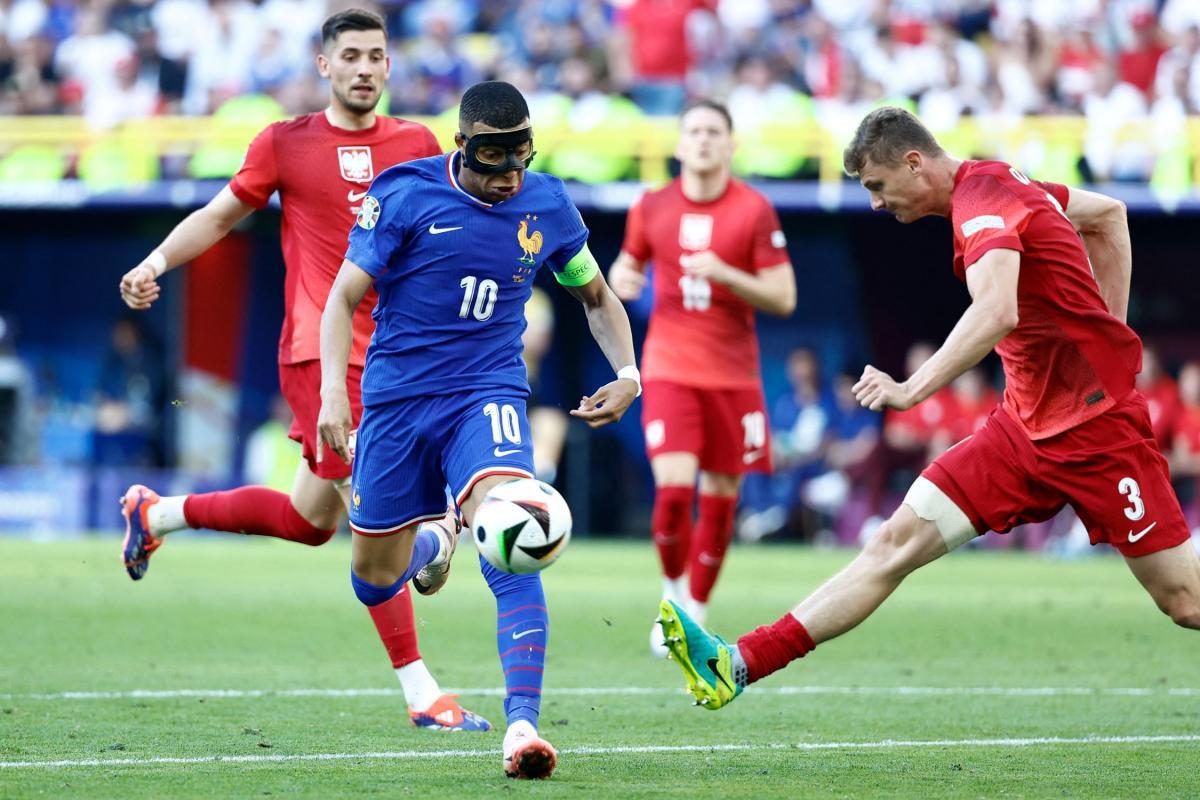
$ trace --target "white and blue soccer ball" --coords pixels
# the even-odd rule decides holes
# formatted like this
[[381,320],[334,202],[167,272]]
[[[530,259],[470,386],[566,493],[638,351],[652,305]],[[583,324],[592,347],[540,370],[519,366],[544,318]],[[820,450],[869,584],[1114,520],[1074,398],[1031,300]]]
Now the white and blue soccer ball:
[[530,574],[544,569],[558,559],[570,541],[572,522],[570,510],[565,500],[552,486],[533,478],[519,478],[492,487],[475,511],[472,527],[472,536],[481,555],[498,570],[513,574]]

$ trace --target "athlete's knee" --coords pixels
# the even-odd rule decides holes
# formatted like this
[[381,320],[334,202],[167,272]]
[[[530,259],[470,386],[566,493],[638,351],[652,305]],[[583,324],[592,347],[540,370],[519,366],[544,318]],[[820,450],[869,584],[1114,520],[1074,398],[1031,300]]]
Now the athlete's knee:
[[[403,572],[398,572],[376,558],[356,553],[352,558],[352,577],[375,586],[390,586],[402,578]],[[354,581],[356,593],[359,593],[358,581]],[[367,603],[372,606],[375,603]],[[363,599],[360,593],[359,598]]]
[[368,570],[361,573],[357,562],[353,562],[351,572],[351,583],[357,597],[364,605],[375,606],[386,602],[396,595],[403,587],[398,585],[400,576],[392,577],[389,581],[389,575],[383,572],[375,572]]
[[[903,578],[930,560],[929,549],[930,529],[933,525],[902,507],[881,525],[864,547],[863,554],[879,573],[896,580]],[[935,527],[933,536],[937,536]]]
[[1158,601],[1159,608],[1176,624],[1185,628],[1200,630],[1200,600],[1195,591],[1185,587],[1179,587],[1178,589],[1170,592]]
[[337,529],[333,526],[323,527],[312,523],[303,516],[292,504],[288,510],[287,518],[284,522],[287,538],[293,541],[311,546],[320,546],[330,541]]

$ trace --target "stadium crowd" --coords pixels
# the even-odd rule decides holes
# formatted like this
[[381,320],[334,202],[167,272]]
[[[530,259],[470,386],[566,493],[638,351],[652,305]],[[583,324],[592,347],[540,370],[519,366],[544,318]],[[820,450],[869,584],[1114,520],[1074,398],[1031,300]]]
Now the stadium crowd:
[[[1161,139],[1200,107],[1200,0],[756,0],[397,0],[382,3],[395,49],[388,107],[398,115],[436,115],[455,105],[463,88],[486,76],[508,79],[530,95],[536,113],[568,115],[573,129],[617,122],[636,114],[674,114],[689,95],[726,98],[742,131],[771,122],[817,122],[834,131],[849,130],[867,109],[881,101],[906,103],[936,131],[949,129],[965,114],[1008,125],[1028,114],[1080,114],[1090,125],[1085,178],[1146,179],[1151,168],[1147,146],[1123,142],[1118,130],[1129,122],[1152,120]],[[314,34],[332,4],[315,0],[0,0],[0,114],[81,114],[98,127],[155,114],[208,114],[235,96],[270,95],[289,114],[321,108],[325,96],[312,67]]]

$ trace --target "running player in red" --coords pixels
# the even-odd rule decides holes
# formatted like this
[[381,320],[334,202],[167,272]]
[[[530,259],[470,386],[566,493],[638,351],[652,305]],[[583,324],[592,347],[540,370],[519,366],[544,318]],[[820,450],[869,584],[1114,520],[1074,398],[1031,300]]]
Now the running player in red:
[[[629,211],[623,248],[608,274],[611,286],[622,300],[636,300],[646,283],[645,264],[654,262],[654,305],[642,356],[644,434],[656,487],[651,529],[663,571],[663,598],[683,604],[696,619],[705,620],[708,601],[731,539],[741,477],[745,472],[770,471],[770,444],[760,372],[755,310],[786,317],[793,312],[796,300],[795,277],[776,212],[760,193],[731,176],[732,120],[721,104],[698,100],[683,111],[677,155],[682,175],[664,189],[646,194]],[[666,657],[660,629],[654,625],[650,639],[651,652]],[[693,532],[693,510],[699,476],[699,511]]]
[[1180,626],[1200,630],[1200,563],[1151,429],[1146,400],[1133,388],[1141,357],[1141,341],[1125,322],[1131,272],[1131,246],[1124,205],[1104,195],[1031,180],[1007,164],[994,161],[961,161],[947,154],[914,116],[897,108],[881,108],[864,117],[844,156],[845,167],[870,192],[872,208],[889,210],[902,224],[930,215],[949,217],[954,228],[954,272],[967,286],[972,302],[940,348],[904,383],[869,365],[853,390],[863,407],[907,409],[929,397],[995,349],[1002,359],[1007,384],[1003,399],[979,431],[938,457],[915,482],[901,505],[850,564],[774,624],[756,629],[730,645],[696,625],[678,605],[664,602],[660,610],[663,629],[699,704],[716,709],[730,702],[742,689],[864,621],[899,585],[906,575],[987,531],[1005,532],[1019,524],[1049,519],[1069,503],[1087,527],[1093,544],[1111,543],[1162,611]]
[[[241,169],[209,204],[183,220],[151,255],[122,278],[121,295],[132,309],[147,309],[160,295],[157,279],[168,269],[188,262],[220,240],[244,217],[266,206],[272,193],[279,191],[283,213],[281,237],[286,269],[285,296],[286,310],[279,351],[281,390],[295,416],[290,436],[301,444],[304,457],[289,495],[262,487],[242,487],[231,491],[162,498],[143,485],[130,486],[121,502],[127,526],[122,557],[131,579],[142,579],[165,534],[190,527],[275,537],[316,547],[330,540],[348,504],[350,466],[335,457],[318,458],[317,419],[320,408],[319,326],[321,314],[345,252],[348,232],[374,176],[397,163],[441,153],[434,135],[421,125],[375,114],[390,68],[383,20],[374,13],[353,9],[334,14],[322,26],[323,52],[316,57],[320,75],[330,81],[330,104],[325,111],[270,125],[253,140]],[[443,694],[419,655],[411,594],[405,590],[369,611],[403,687],[412,722],[419,727],[458,730],[488,730],[488,721],[460,707],[453,695]],[[354,319],[354,344],[346,381],[356,425],[361,412],[360,383],[364,354],[375,324],[370,317],[376,300],[373,293],[357,309]],[[453,527],[458,523],[450,513],[440,524]]]

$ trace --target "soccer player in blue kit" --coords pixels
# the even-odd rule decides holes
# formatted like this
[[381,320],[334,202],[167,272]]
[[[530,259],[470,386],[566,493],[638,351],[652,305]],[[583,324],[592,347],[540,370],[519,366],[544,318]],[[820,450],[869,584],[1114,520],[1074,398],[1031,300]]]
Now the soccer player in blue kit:
[[[593,428],[619,420],[641,390],[629,321],[622,305],[609,288],[587,246],[588,231],[559,179],[527,170],[534,154],[528,106],[512,85],[493,80],[473,86],[462,96],[455,152],[393,166],[377,177],[360,209],[342,268],[331,290],[321,323],[322,401],[318,433],[342,459],[349,461],[351,417],[345,386],[353,310],[373,284],[379,296],[362,382],[364,408],[354,451],[350,518],[353,534],[351,582],[360,601],[369,606],[388,601],[409,579],[420,593],[433,594],[445,583],[458,536],[439,526],[418,526],[444,517],[447,484],[469,528],[475,510],[490,488],[514,477],[533,477],[532,445],[526,410],[529,387],[521,355],[525,305],[537,270],[543,265],[584,305],[591,332],[617,376],[570,411]],[[556,751],[536,733],[549,622],[540,576],[500,573],[480,557],[480,567],[497,600],[497,643],[506,682],[504,768],[509,777],[546,778],[556,766]]]

